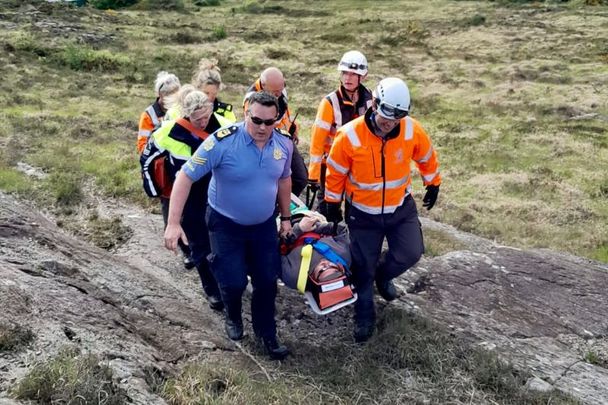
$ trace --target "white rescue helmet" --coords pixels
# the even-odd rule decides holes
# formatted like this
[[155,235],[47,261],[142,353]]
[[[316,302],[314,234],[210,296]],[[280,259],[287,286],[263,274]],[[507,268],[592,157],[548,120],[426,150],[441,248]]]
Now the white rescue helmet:
[[408,87],[401,79],[395,78],[386,78],[381,80],[373,92],[374,104],[376,108],[376,112],[381,116],[387,119],[399,119],[403,118],[409,114],[410,104],[410,93]]
[[368,66],[366,57],[362,53],[358,51],[347,51],[342,57],[337,68],[340,71],[345,71],[352,72],[358,75],[363,76],[367,74],[368,70]]

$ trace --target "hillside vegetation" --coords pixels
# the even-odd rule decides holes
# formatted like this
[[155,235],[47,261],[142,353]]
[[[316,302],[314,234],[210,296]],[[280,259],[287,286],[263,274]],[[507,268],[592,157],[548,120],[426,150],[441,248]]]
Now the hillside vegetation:
[[[337,86],[336,64],[343,51],[360,48],[367,56],[371,67],[367,83],[371,88],[384,76],[404,77],[413,92],[413,115],[424,124],[439,152],[444,180],[438,205],[430,214],[432,218],[510,245],[557,249],[608,262],[608,155],[606,85],[608,77],[608,8],[579,1],[550,3],[465,1],[318,1],[303,3],[295,1],[221,2],[219,6],[199,7],[184,1],[183,11],[99,10],[56,3],[3,1],[0,17],[2,125],[0,129],[0,188],[37,199],[42,206],[59,208],[63,214],[73,213],[90,186],[106,195],[122,197],[146,204],[140,185],[134,142],[138,115],[153,99],[153,80],[159,69],[175,72],[186,84],[201,57],[217,57],[227,85],[220,98],[235,104],[239,113],[243,92],[265,66],[276,65],[286,73],[291,103],[302,126],[302,152],[307,152],[307,139],[319,99]],[[417,197],[421,195],[421,183],[414,184]],[[86,221],[96,221],[94,212]]]
[[[57,3],[2,1],[0,15],[1,124],[0,188],[29,197],[68,216],[78,210],[86,189],[147,204],[140,186],[135,141],[138,116],[153,99],[153,81],[158,70],[173,71],[187,84],[200,57],[217,57],[227,86],[220,97],[240,108],[245,89],[267,65],[277,65],[286,74],[291,103],[302,126],[302,151],[307,153],[309,131],[320,99],[338,85],[336,64],[343,51],[360,48],[367,56],[371,67],[367,83],[371,88],[384,76],[404,77],[413,92],[413,115],[423,123],[439,151],[443,177],[439,205],[429,214],[432,218],[513,246],[552,248],[608,262],[608,107],[606,101],[608,72],[608,8],[581,1],[562,2],[412,1],[258,1],[222,1],[219,6],[203,7],[180,1],[183,11],[100,10]],[[94,211],[74,231],[99,227],[97,215]],[[414,184],[416,196],[421,197],[421,183]],[[67,228],[76,219],[66,219]]]
[[[143,196],[135,146],[138,116],[153,100],[153,82],[158,70],[174,72],[187,84],[200,57],[218,58],[226,86],[219,98],[235,105],[238,117],[244,91],[266,66],[277,65],[286,75],[291,105],[301,125],[301,150],[307,155],[309,133],[320,98],[338,86],[337,61],[346,50],[360,49],[370,61],[369,88],[387,75],[404,78],[412,91],[413,113],[430,134],[441,159],[443,180],[438,205],[424,216],[512,246],[549,248],[608,262],[608,8],[602,0],[577,0],[562,2],[425,0],[421,1],[336,0],[330,1],[143,0],[129,8],[108,10],[42,1],[0,0],[0,122],[0,189],[32,201],[41,210],[51,210],[61,227],[110,251],[134,236],[123,213],[107,219],[100,204],[114,197],[134,209],[136,203],[151,212],[159,205]],[[533,375],[508,365],[458,335],[454,330],[400,309],[382,306],[378,332],[367,345],[357,346],[350,342],[350,311],[318,322],[317,329],[309,331],[287,307],[289,324],[296,331],[286,340],[295,353],[285,363],[270,363],[252,346],[213,351],[213,355],[172,360],[173,368],[146,371],[145,382],[152,392],[172,404],[259,403],[390,403],[576,404],[577,400],[557,391],[537,392],[523,388]],[[44,403],[102,403],[124,403],[124,394],[102,358],[89,353],[66,349],[45,363],[34,363],[9,390],[12,397]],[[27,326],[0,323],[0,352],[17,353],[40,339]],[[441,230],[424,232],[429,256],[466,248]],[[589,350],[583,361],[605,367],[605,356]],[[424,188],[419,180],[413,185],[419,202]],[[196,328],[188,337],[200,341],[202,332]],[[161,3],[168,11],[149,11]],[[176,330],[189,325],[169,322]],[[200,327],[211,336],[217,330]],[[39,226],[32,220],[21,225]],[[144,255],[143,249],[130,256]]]

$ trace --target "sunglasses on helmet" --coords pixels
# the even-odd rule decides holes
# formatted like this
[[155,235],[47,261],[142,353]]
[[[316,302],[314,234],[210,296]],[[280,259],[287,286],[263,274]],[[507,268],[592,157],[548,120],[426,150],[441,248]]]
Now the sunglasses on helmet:
[[405,109],[393,106],[385,102],[381,101],[379,104],[379,108],[381,112],[385,115],[389,117],[393,117],[395,119],[400,119],[406,117],[409,113],[407,109]]
[[248,114],[252,122],[256,125],[260,125],[265,124],[263,125],[269,126],[274,125],[276,121],[276,118],[268,119],[265,120],[258,117],[254,116],[250,113]]
[[354,62],[349,63],[347,62],[340,62],[340,65],[343,66],[347,67],[348,69],[359,70],[363,70],[367,69],[367,65],[362,64],[358,64]]

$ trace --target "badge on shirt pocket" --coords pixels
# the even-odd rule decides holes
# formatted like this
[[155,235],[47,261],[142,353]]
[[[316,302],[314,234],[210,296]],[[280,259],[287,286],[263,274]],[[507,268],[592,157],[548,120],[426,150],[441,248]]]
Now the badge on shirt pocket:
[[273,156],[275,160],[279,160],[283,157],[283,153],[281,149],[277,148],[275,148],[273,152]]

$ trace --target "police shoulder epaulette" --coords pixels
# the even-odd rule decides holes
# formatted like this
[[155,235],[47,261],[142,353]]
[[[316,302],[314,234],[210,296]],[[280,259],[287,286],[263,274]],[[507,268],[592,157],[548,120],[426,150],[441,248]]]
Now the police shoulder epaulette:
[[220,129],[215,133],[215,137],[220,141],[225,138],[236,133],[237,129],[238,129],[237,126],[232,126]]
[[281,128],[275,128],[276,131],[282,135],[287,137],[291,139],[292,137],[292,135],[287,131]]

